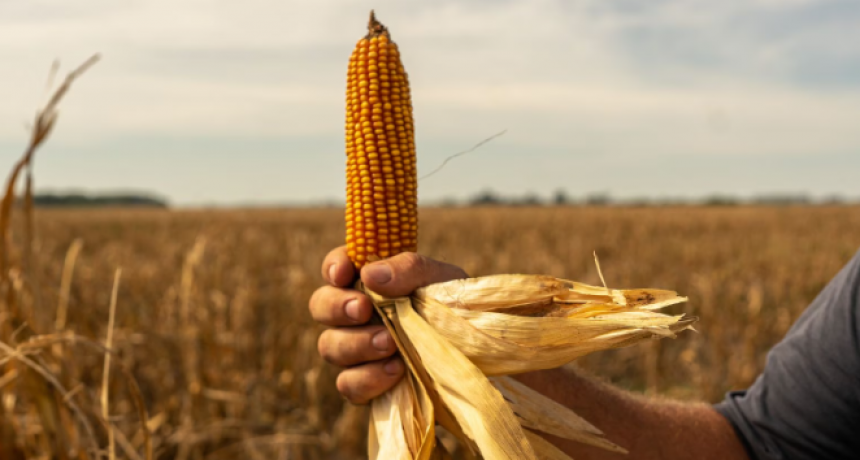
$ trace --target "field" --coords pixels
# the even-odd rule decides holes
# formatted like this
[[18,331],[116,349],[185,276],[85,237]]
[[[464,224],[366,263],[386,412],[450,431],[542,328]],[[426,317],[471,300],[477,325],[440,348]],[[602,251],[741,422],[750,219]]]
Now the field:
[[[321,329],[307,316],[306,301],[320,282],[321,257],[344,239],[341,209],[186,211],[112,209],[108,210],[37,210],[32,240],[19,213],[13,225],[10,280],[0,314],[0,339],[4,355],[0,372],[0,456],[4,458],[88,458],[81,452],[115,442],[119,458],[146,458],[147,438],[139,427],[144,410],[155,459],[235,458],[332,459],[362,458],[366,433],[366,413],[343,402],[332,384],[337,370],[325,364],[316,353],[316,339]],[[599,284],[591,252],[597,251],[607,282],[614,287],[654,287],[674,289],[690,297],[690,303],[673,308],[699,317],[698,333],[687,332],[675,339],[589,356],[576,364],[632,390],[693,400],[718,401],[726,390],[747,387],[762,368],[768,349],[778,341],[817,293],[860,246],[860,207],[691,207],[663,208],[584,207],[422,209],[419,246],[425,254],[462,266],[469,274],[541,273]],[[120,269],[109,379],[109,417],[102,417],[104,350],[116,269]]]

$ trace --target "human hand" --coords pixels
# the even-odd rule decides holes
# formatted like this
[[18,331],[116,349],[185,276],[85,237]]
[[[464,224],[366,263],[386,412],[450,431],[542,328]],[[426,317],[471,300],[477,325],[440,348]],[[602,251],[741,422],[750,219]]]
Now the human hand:
[[[318,350],[321,356],[329,362],[345,368],[337,377],[337,390],[350,401],[357,404],[364,404],[391,388],[404,376],[405,366],[401,358],[395,355],[397,349],[394,341],[384,325],[368,324],[374,313],[374,308],[368,296],[352,288],[357,272],[347,255],[345,247],[340,247],[328,253],[322,265],[322,276],[328,284],[316,290],[309,301],[309,309],[314,320],[331,327],[322,333],[318,342]],[[408,295],[420,287],[435,283],[469,277],[461,268],[413,253],[402,253],[390,258],[368,264],[360,272],[362,282],[371,290],[384,296],[393,297]]]

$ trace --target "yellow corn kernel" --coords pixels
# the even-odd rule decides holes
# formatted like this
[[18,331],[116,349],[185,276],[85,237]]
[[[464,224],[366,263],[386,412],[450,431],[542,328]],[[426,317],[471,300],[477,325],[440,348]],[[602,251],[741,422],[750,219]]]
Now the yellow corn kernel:
[[417,249],[417,181],[411,97],[408,78],[401,61],[397,45],[391,41],[388,29],[377,21],[372,11],[367,35],[357,43],[349,61],[346,98],[346,143],[347,165],[346,235],[347,251],[356,268],[360,268],[368,262]]

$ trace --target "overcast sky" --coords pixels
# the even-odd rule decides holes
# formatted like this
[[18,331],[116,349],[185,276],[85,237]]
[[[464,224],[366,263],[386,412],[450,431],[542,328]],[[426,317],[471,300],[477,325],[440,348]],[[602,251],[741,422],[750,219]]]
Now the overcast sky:
[[182,205],[299,202],[343,199],[343,125],[346,64],[354,44],[365,32],[368,10],[373,7],[400,47],[412,85],[420,173],[430,171],[448,157],[505,128],[507,133],[419,184],[422,200],[470,196],[489,188],[508,195],[547,194],[562,188],[575,197],[603,191],[618,197],[702,196],[714,193],[750,195],[775,191],[860,197],[860,5],[856,0],[539,0],[419,1],[33,0],[0,0],[0,167],[5,172],[21,152],[27,137],[26,125],[43,96],[49,64],[58,57],[66,70],[99,51],[104,59],[77,83],[62,107],[57,129],[36,160],[36,183],[40,189],[103,191],[126,189],[155,191]]

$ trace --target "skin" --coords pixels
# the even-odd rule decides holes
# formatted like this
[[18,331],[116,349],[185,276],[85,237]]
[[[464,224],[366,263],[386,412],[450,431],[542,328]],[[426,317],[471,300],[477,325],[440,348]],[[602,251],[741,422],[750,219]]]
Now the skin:
[[[617,389],[579,371],[563,368],[524,374],[516,377],[527,385],[573,410],[602,430],[609,439],[631,451],[630,455],[620,455],[548,435],[544,436],[570,456],[579,460],[608,459],[650,460],[657,459],[743,460],[749,459],[729,422],[708,405],[647,398]],[[318,351],[327,361],[344,369],[338,376],[337,388],[344,397],[356,404],[365,404],[394,386],[404,375],[404,364],[396,354],[396,345],[384,326],[372,323],[373,308],[367,296],[350,288],[358,275],[343,246],[327,254],[322,266],[322,275],[327,284],[315,291],[308,304],[314,320],[330,327],[319,338]],[[393,257],[366,265],[360,272],[361,280],[372,290],[386,296],[404,296],[427,284],[469,277],[461,268],[413,253],[403,253]]]

